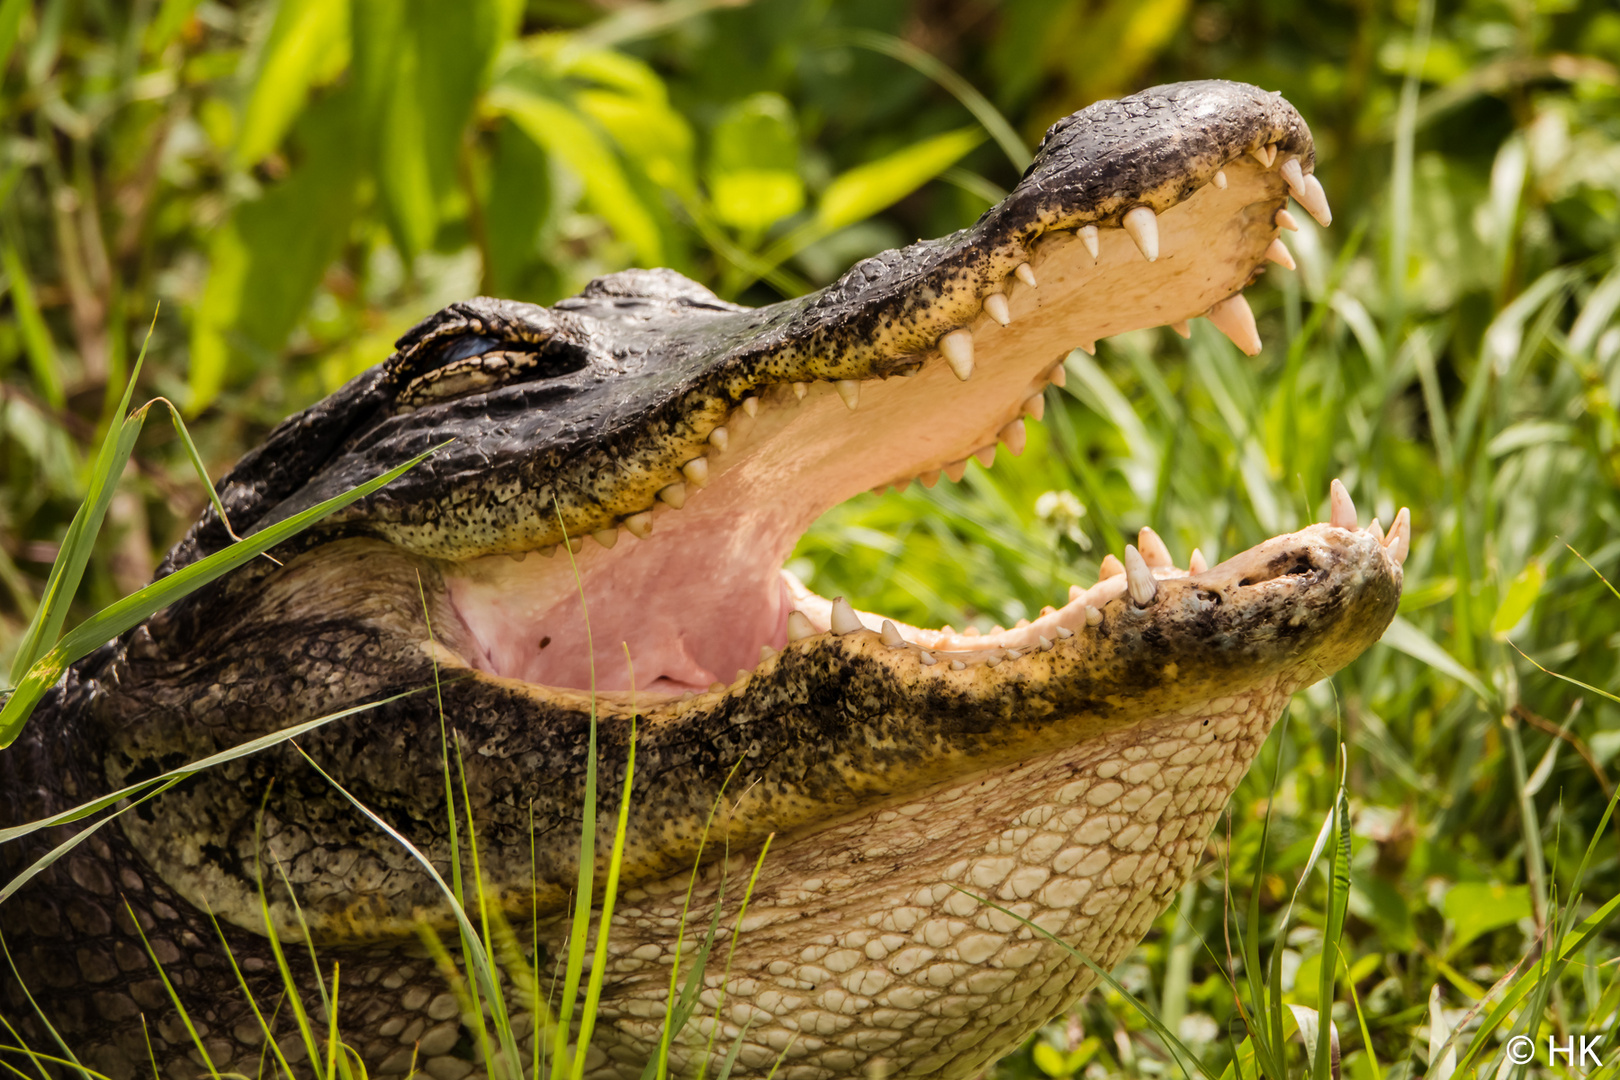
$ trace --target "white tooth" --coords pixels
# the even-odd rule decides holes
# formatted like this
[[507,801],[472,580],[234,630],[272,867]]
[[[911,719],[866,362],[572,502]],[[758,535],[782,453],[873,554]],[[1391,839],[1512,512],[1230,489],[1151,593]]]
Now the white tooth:
[[1111,552],[1103,558],[1099,570],[1099,582],[1107,580],[1125,572],[1125,567]]
[[676,482],[661,489],[657,494],[658,499],[675,509],[682,509],[686,500],[686,489],[684,483]]
[[1027,415],[1038,421],[1043,420],[1045,408],[1045,399],[1043,393],[1037,393],[1024,400],[1023,410]]
[[1147,261],[1152,262],[1156,260],[1159,254],[1159,237],[1156,215],[1150,207],[1138,206],[1125,214],[1121,223]]
[[971,377],[974,369],[974,351],[971,331],[965,328],[960,328],[941,337],[937,343],[937,348],[959,380],[966,381]]
[[804,382],[795,382],[791,385],[796,398],[801,400],[807,395],[809,388],[808,384]]
[[999,293],[992,293],[985,297],[983,305],[985,312],[997,323],[1002,326],[1008,325],[1011,320],[1010,312],[1006,295]]
[[834,384],[836,390],[848,409],[852,411],[856,411],[859,401],[860,385],[858,381],[850,380],[838,380]]
[[753,396],[743,398],[740,406],[749,417],[756,417],[759,410],[759,404],[757,398]]
[[948,464],[942,468],[945,474],[953,483],[961,481],[965,473],[967,462],[965,458]]
[[1001,655],[995,653],[991,653],[985,657],[985,663],[987,667],[994,667],[998,666],[1002,659]]
[[1263,167],[1269,169],[1274,161],[1275,150],[1268,146],[1262,146],[1249,151]]
[[1035,275],[1029,264],[1026,262],[1018,265],[1015,269],[1014,273],[1018,280],[1030,288],[1037,288],[1037,281]]
[[1380,545],[1383,545],[1385,538],[1379,519],[1375,516],[1366,528],[1366,531],[1376,539]]
[[759,663],[763,663],[771,659],[776,655],[776,651],[768,644],[762,644],[760,648],[759,657]]
[[938,469],[932,469],[919,474],[918,479],[924,488],[931,489],[937,484],[942,471]]
[[618,530],[615,528],[600,530],[592,533],[593,539],[606,549],[612,548],[618,540]]
[[1411,535],[1409,510],[1403,507],[1397,514],[1391,526],[1385,546],[1397,564],[1403,564],[1409,552]]
[[1243,295],[1239,293],[1215,304],[1205,316],[1246,355],[1253,356],[1261,352],[1261,343],[1252,311]]
[[1311,174],[1305,177],[1303,188],[1303,197],[1299,198],[1300,203],[1322,227],[1330,226],[1332,219],[1332,213],[1321,184],[1315,175]]
[[1228,185],[1228,181],[1224,170],[1218,170],[1215,174],[1213,180],[1214,186],[1218,189],[1226,189]]
[[1139,607],[1145,607],[1152,603],[1156,597],[1158,586],[1150,570],[1135,546],[1127,544],[1125,548],[1124,564],[1126,569],[1127,583],[1127,590],[1133,602]]
[[1095,225],[1086,225],[1077,230],[1077,234],[1081,240],[1094,261],[1099,257],[1099,231]]
[[1089,626],[1096,626],[1101,624],[1103,616],[1101,610],[1093,606],[1087,605],[1085,611],[1085,617],[1086,621]]
[[851,605],[842,597],[838,597],[833,600],[831,608],[830,627],[833,633],[843,635],[866,629],[856,615]]
[[583,538],[571,538],[566,542],[570,552],[574,554],[578,554],[582,548],[584,543]]
[[1090,356],[1095,356],[1096,352],[1096,341],[1084,341],[1079,343],[1077,347],[1082,351],[1086,353]]
[[1189,557],[1188,572],[1194,575],[1204,572],[1208,568],[1206,560],[1200,549],[1195,548]]
[[623,525],[631,534],[639,539],[647,539],[652,532],[654,520],[651,510],[627,516],[623,521]]
[[926,650],[918,650],[918,657],[921,663],[927,666],[931,666],[937,663],[936,657],[930,652]]
[[1190,326],[1188,320],[1179,320],[1170,324],[1175,333],[1184,339],[1190,338]]
[[1066,385],[1066,370],[1063,363],[1059,362],[1052,370],[1048,377],[1052,385],[1062,388]]
[[1352,531],[1358,529],[1357,512],[1349,492],[1339,479],[1334,479],[1330,485],[1330,525],[1336,527]]
[[795,610],[788,615],[786,626],[788,639],[791,642],[814,636],[816,632],[807,617],[801,611]]
[[1014,456],[1020,456],[1025,449],[1027,436],[1025,425],[1022,419],[1017,419],[1004,426],[998,433],[998,439],[1006,444],[1009,452]]
[[904,646],[906,642],[899,630],[891,620],[884,620],[880,633],[880,637],[883,643],[891,648]]
[[1299,231],[1298,223],[1287,209],[1281,209],[1276,214],[1274,220],[1276,225],[1281,228],[1296,232]]
[[1040,652],[1050,651],[1054,646],[1054,641],[1042,635],[1038,635],[1038,639]]
[[702,487],[708,482],[709,476],[708,464],[706,458],[698,457],[682,466],[682,472],[687,482],[696,487]]
[[1265,253],[1267,259],[1290,270],[1296,269],[1296,264],[1290,253],[1279,237],[1271,241]]
[[1065,626],[1060,625],[1056,628],[1059,639],[1067,639],[1073,637],[1074,631]]
[[1139,551],[1148,567],[1173,567],[1173,560],[1166,545],[1156,532],[1149,527],[1144,526],[1139,532],[1138,541]]
[[551,558],[555,556],[558,546],[554,544],[539,549],[539,554],[544,558]]
[[508,556],[512,561],[520,563],[526,559],[528,552],[524,551],[525,552],[518,552],[508,553]]
[[1303,205],[1301,194],[1304,184],[1304,178],[1301,166],[1298,158],[1290,158],[1280,166],[1279,172],[1287,184],[1293,197]]
[[1009,660],[1017,660],[1022,658],[1023,653],[1017,649],[1009,649],[1006,653],[1005,658]]
[[957,660],[950,661],[950,670],[957,671],[965,670],[966,665],[963,661]]
[[728,445],[729,437],[726,427],[720,426],[712,430],[708,437],[708,441],[718,450],[725,451]]
[[973,455],[981,464],[986,470],[993,466],[995,457],[996,449],[995,445],[989,445],[980,448],[974,451]]

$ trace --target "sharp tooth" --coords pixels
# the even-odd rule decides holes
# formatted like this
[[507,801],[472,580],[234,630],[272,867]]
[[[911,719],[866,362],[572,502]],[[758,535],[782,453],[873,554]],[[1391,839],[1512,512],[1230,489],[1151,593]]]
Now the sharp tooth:
[[1012,660],[1017,660],[1022,658],[1023,654],[1019,649],[1008,649],[1005,655],[1005,659]]
[[1375,516],[1366,528],[1366,531],[1376,539],[1380,545],[1383,545],[1385,538],[1379,519]]
[[1290,212],[1286,209],[1280,209],[1275,216],[1274,220],[1276,225],[1281,228],[1296,232],[1299,231],[1299,225]]
[[541,556],[545,558],[552,558],[556,554],[558,545],[555,544],[538,549]]
[[965,328],[960,328],[941,337],[937,343],[937,348],[959,380],[966,381],[971,377],[974,369],[974,351],[971,331]]
[[1190,338],[1190,326],[1188,320],[1179,320],[1170,324],[1175,333],[1184,339]]
[[768,644],[762,644],[760,648],[759,657],[759,663],[763,663],[771,659],[776,655],[776,651]]
[[711,684],[708,690],[713,693],[722,693],[726,692],[728,688],[726,684],[717,681]]
[[1301,166],[1298,158],[1290,158],[1280,166],[1279,172],[1287,184],[1293,197],[1303,205],[1301,194],[1304,183],[1304,178]]
[[1066,639],[1074,637],[1074,631],[1066,626],[1059,625],[1056,629],[1059,639]]
[[1339,479],[1334,479],[1330,485],[1330,512],[1329,525],[1352,531],[1358,529],[1357,512],[1349,492]]
[[965,458],[948,464],[942,468],[945,474],[953,483],[961,481],[965,473],[967,462]]
[[583,538],[568,538],[567,543],[569,551],[574,554],[578,554],[582,548],[584,543]]
[[904,493],[909,486],[910,482],[910,479],[904,479],[897,482],[893,485],[896,493],[899,494]]
[[1014,272],[1017,279],[1028,287],[1033,288],[1037,288],[1037,281],[1034,273],[1028,262],[1018,264]]
[[801,400],[807,395],[809,388],[808,384],[804,382],[795,382],[791,385],[796,398]]
[[950,670],[957,671],[965,670],[966,665],[963,661],[957,660],[950,661]]
[[1024,400],[1023,410],[1027,415],[1038,421],[1043,420],[1045,408],[1044,393],[1037,393]]
[[843,635],[866,629],[856,615],[851,605],[842,597],[836,597],[831,605],[830,628],[834,634]]
[[1002,326],[1008,325],[1011,321],[1010,312],[1006,295],[999,293],[992,293],[985,297],[983,305],[985,312],[997,323]]
[[1086,225],[1077,230],[1077,234],[1095,262],[1099,256],[1099,231],[1095,225]]
[[1125,214],[1121,223],[1147,261],[1152,262],[1156,260],[1159,254],[1159,236],[1156,215],[1148,206],[1138,206]]
[[1269,146],[1262,146],[1249,151],[1263,167],[1269,169],[1273,161],[1274,152]]
[[618,537],[618,530],[614,528],[601,530],[592,533],[592,538],[605,549],[609,549],[613,547],[617,541]]
[[1022,419],[1017,419],[1008,424],[998,432],[998,439],[1006,444],[1009,452],[1014,456],[1020,456],[1025,449],[1027,436],[1025,425]]
[[1056,643],[1043,635],[1039,635],[1038,638],[1040,652],[1050,651]]
[[526,559],[528,552],[525,551],[519,552],[508,553],[508,556],[512,561],[520,563]]
[[801,611],[795,610],[788,615],[786,626],[788,639],[790,642],[802,640],[814,636],[816,632],[807,617]]
[[1298,201],[1322,227],[1330,226],[1332,219],[1332,213],[1321,184],[1315,175],[1311,174],[1305,177],[1303,188],[1303,195]]
[[1085,611],[1086,624],[1093,627],[1101,624],[1103,618],[1102,611],[1098,608],[1093,606],[1087,605]]
[[1096,352],[1096,341],[1080,342],[1077,347],[1082,351],[1086,353],[1090,356],[1095,356]]
[[931,489],[936,485],[941,474],[941,470],[937,469],[932,469],[919,474],[918,479],[924,488]]
[[1001,655],[995,653],[991,653],[985,657],[985,663],[987,667],[994,667],[998,666],[1002,659]]
[[708,482],[709,476],[708,464],[706,458],[699,457],[688,462],[682,466],[682,472],[687,482],[696,487],[702,487]]
[[1103,558],[1099,568],[1099,582],[1107,580],[1125,572],[1124,566],[1111,552]]
[[686,488],[684,483],[676,482],[661,489],[657,494],[658,499],[676,510],[683,507],[686,500]]
[[1385,546],[1397,564],[1403,564],[1409,552],[1411,535],[1409,510],[1403,507],[1397,514],[1391,526]]
[[623,521],[623,525],[631,534],[639,539],[647,539],[653,530],[654,518],[651,510],[627,516]]
[[753,396],[743,398],[741,405],[742,409],[749,417],[753,417],[757,416],[759,409],[759,404],[757,398]]
[[1252,311],[1243,295],[1239,293],[1218,303],[1211,308],[1206,317],[1246,355],[1253,356],[1261,352],[1261,343]]
[[1215,187],[1223,190],[1227,188],[1228,182],[1226,175],[1223,170],[1219,170],[1214,174],[1213,182]]
[[883,643],[891,648],[904,646],[907,642],[893,622],[889,620],[884,620],[880,633],[880,637]]
[[729,440],[729,436],[727,430],[724,426],[719,426],[710,432],[708,439],[709,443],[722,452],[726,450]]
[[1158,589],[1157,583],[1139,551],[1132,545],[1126,544],[1124,562],[1126,570],[1127,582],[1127,590],[1133,602],[1139,607],[1145,607],[1152,603],[1156,597]]
[[1055,386],[1061,388],[1066,385],[1066,370],[1063,363],[1059,362],[1052,370],[1049,376],[1049,381]]
[[1290,270],[1296,270],[1296,264],[1290,253],[1279,237],[1272,240],[1265,253],[1267,259]]
[[980,448],[974,451],[973,455],[981,464],[984,468],[988,469],[992,467],[994,463],[996,448],[994,445],[989,445]]
[[1208,568],[1207,563],[1205,558],[1199,549],[1195,548],[1189,558],[1188,570],[1189,574],[1196,575],[1204,572]]
[[931,666],[937,663],[937,658],[930,652],[926,650],[918,650],[918,657],[921,663],[927,666]]
[[1148,567],[1170,567],[1174,565],[1170,552],[1160,536],[1149,527],[1144,526],[1139,532],[1138,541],[1139,551]]
[[860,386],[859,381],[849,380],[838,380],[834,384],[836,390],[848,409],[852,412],[856,410],[859,402]]

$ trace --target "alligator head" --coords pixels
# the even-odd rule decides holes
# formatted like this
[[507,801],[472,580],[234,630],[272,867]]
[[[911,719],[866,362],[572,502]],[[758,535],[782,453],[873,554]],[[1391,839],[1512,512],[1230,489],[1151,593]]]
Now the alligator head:
[[[152,620],[73,671],[33,730],[67,726],[74,749],[35,740],[8,768],[74,776],[77,793],[120,785],[306,719],[407,690],[435,687],[314,730],[298,741],[315,762],[442,866],[450,859],[443,747],[463,773],[487,895],[554,948],[576,872],[593,710],[604,806],[617,806],[634,717],[638,728],[626,855],[591,1074],[635,1076],[657,1041],[677,932],[700,937],[716,901],[733,917],[743,890],[720,883],[774,835],[729,963],[708,973],[707,1014],[677,1040],[676,1059],[692,1062],[717,1024],[722,1046],[746,1026],[738,1073],[763,1076],[782,1055],[789,1075],[971,1075],[1089,987],[1089,970],[991,900],[1110,965],[1135,943],[1194,868],[1214,819],[1292,692],[1339,669],[1379,637],[1396,608],[1409,525],[1362,529],[1340,487],[1329,520],[1208,567],[1196,553],[1182,571],[1150,529],[1091,586],[1027,624],[982,635],[910,626],[813,594],[781,568],[799,535],[827,508],[872,487],[959,478],[968,458],[1018,450],[1069,350],[1119,332],[1207,316],[1248,353],[1260,347],[1241,291],[1282,248],[1288,195],[1325,221],[1308,128],[1280,97],[1234,83],[1168,86],[1090,108],[1055,125],[1018,188],[967,231],[866,260],[820,293],[760,309],[738,308],[668,270],[615,273],[550,309],[484,298],[452,306],[407,334],[392,358],[277,430],[220,485],[233,528],[259,529],[436,445],[428,461],[303,537]],[[403,850],[286,747],[222,765],[124,816],[121,832],[5,928],[29,939],[22,971],[47,982],[86,947],[53,912],[119,879],[158,943],[182,954],[213,912],[238,952],[258,956],[262,888],[277,935],[344,957],[346,1032],[376,1073],[402,1071],[416,1039],[424,1056],[468,1054],[413,930],[453,925],[443,897]],[[169,955],[227,1058],[253,1044],[225,970]],[[166,573],[228,543],[227,525],[210,512],[169,556]],[[140,1004],[133,975],[112,967],[105,993]],[[62,790],[11,807],[12,816],[74,801]],[[77,1006],[85,1031],[125,1006]],[[690,909],[682,890],[701,864]]]

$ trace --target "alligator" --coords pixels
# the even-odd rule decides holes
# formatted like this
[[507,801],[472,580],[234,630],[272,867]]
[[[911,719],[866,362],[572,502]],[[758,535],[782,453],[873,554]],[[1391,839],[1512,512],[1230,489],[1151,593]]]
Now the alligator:
[[[421,1068],[438,1080],[495,1072],[422,932],[456,936],[453,907],[385,823],[448,875],[453,842],[445,764],[475,832],[482,894],[538,965],[556,963],[577,877],[593,730],[598,764],[598,857],[609,857],[634,726],[634,774],[602,992],[583,1075],[636,1078],[659,1041],[679,941],[688,960],[718,907],[722,931],[693,1016],[669,1048],[676,1076],[738,1043],[734,1077],[971,1077],[1078,999],[1106,969],[1137,944],[1197,866],[1214,822],[1292,693],[1355,659],[1392,620],[1411,534],[1409,515],[1365,526],[1336,480],[1322,521],[1211,565],[1195,550],[1181,569],[1150,527],[1062,605],[988,633],[914,626],[813,593],[781,567],[799,537],[822,512],[868,489],[960,479],[970,459],[1017,452],[1071,351],[1109,335],[1206,317],[1247,354],[1261,345],[1243,291],[1271,260],[1287,264],[1288,199],[1327,223],[1308,126],[1281,96],[1229,81],[1170,85],[1094,105],[1053,125],[1017,188],[966,231],[866,259],[819,293],[750,310],[666,269],[611,273],[549,308],[482,297],[448,307],[403,336],[394,355],[275,430],[217,485],[225,517],[207,510],[163,561],[160,577],[434,447],[424,463],[74,664],[0,761],[0,825],[31,821],[310,718],[372,705],[265,751],[219,765],[120,815],[0,906],[8,957],[0,1007],[33,1047],[78,1058],[110,1079],[263,1071],[272,1039],[296,1074],[311,1073],[267,927],[308,1010],[325,1031],[311,953],[335,996],[344,1039],[375,1076]],[[79,826],[66,826],[2,848],[9,877]],[[521,979],[508,982],[520,1053],[537,1037]]]

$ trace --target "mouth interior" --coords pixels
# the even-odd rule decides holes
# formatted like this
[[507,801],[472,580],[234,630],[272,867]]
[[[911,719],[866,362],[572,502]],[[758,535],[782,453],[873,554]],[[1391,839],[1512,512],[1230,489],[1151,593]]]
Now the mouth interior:
[[[817,633],[832,627],[833,607],[781,568],[797,541],[821,513],[863,491],[920,478],[931,487],[938,469],[955,478],[968,458],[1021,448],[1021,433],[1009,428],[1042,393],[1069,350],[1108,335],[1192,318],[1244,287],[1274,237],[1283,188],[1275,174],[1244,158],[1226,165],[1227,187],[1206,186],[1158,216],[1159,256],[1150,264],[1122,228],[1102,227],[1095,261],[1074,232],[1047,233],[1029,259],[1038,284],[1033,288],[1009,274],[1003,286],[1011,322],[1003,327],[981,311],[971,320],[976,370],[966,382],[958,379],[936,351],[923,355],[913,376],[861,381],[854,411],[830,383],[812,383],[802,400],[789,384],[761,388],[756,415],[737,409],[727,421],[728,448],[709,452],[709,480],[678,511],[659,504],[651,537],[639,541],[621,530],[611,549],[586,539],[571,564],[566,550],[549,558],[492,556],[456,563],[447,572],[450,602],[465,628],[467,662],[488,673],[552,687],[678,694],[729,682],[760,663],[762,645],[779,651],[789,639],[789,614],[798,609]],[[1100,607],[1125,592],[1126,576],[1119,573],[1047,610],[1031,624],[986,635],[897,625],[902,636],[925,649],[969,653],[1032,648],[1085,624],[1087,606]],[[880,631],[884,615],[858,611],[863,625]],[[1164,559],[1155,576],[1184,576]]]

